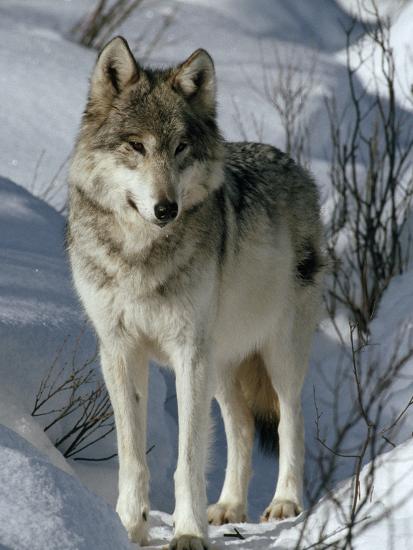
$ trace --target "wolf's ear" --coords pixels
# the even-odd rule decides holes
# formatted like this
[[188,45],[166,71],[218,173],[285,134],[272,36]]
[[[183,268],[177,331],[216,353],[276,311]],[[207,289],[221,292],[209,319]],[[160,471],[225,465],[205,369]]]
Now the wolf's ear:
[[183,63],[177,68],[173,76],[172,85],[179,92],[189,101],[199,103],[213,109],[215,106],[215,101],[216,89],[214,63],[210,55],[204,49],[198,49]]
[[110,103],[115,96],[119,94],[129,84],[136,82],[139,78],[140,71],[126,40],[119,36],[111,40],[103,49],[99,55],[94,71],[92,75],[90,91],[90,100],[103,104]]

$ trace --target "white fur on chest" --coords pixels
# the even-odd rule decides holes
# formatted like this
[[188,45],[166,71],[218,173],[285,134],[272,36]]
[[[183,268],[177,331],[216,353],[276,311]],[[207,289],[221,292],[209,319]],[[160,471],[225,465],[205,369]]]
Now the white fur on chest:
[[200,274],[196,284],[188,288],[182,287],[179,293],[168,293],[164,296],[153,294],[148,297],[142,297],[142,291],[156,287],[156,281],[143,279],[138,270],[125,274],[120,273],[114,286],[97,290],[82,276],[81,271],[74,270],[76,285],[89,315],[93,320],[99,334],[125,338],[136,343],[136,348],[143,347],[152,358],[163,363],[172,363],[175,350],[184,342],[196,339],[198,333],[202,332],[216,363],[223,366],[238,361],[253,351],[270,334],[276,330],[292,300],[291,275],[292,255],[285,236],[279,238],[279,247],[269,246],[264,242],[252,243],[228,259],[221,273],[211,262],[197,268]]
[[156,281],[144,279],[137,270],[117,277],[114,286],[98,289],[85,278],[81,270],[73,270],[76,287],[101,339],[127,339],[137,350],[142,349],[152,358],[162,363],[171,363],[175,350],[186,343],[198,339],[198,334],[202,333],[207,339],[207,334],[211,334],[213,323],[216,317],[216,305],[218,290],[214,266],[206,264],[203,271],[196,284],[176,294],[168,292],[165,296],[147,291],[156,287]]

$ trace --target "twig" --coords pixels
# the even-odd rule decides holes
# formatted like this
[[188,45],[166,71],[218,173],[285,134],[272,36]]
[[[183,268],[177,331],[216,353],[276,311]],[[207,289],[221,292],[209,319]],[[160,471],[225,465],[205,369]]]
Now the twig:
[[245,540],[245,538],[239,531],[236,527],[233,527],[234,531],[234,533],[224,533],[224,537],[228,537],[237,538],[243,540]]

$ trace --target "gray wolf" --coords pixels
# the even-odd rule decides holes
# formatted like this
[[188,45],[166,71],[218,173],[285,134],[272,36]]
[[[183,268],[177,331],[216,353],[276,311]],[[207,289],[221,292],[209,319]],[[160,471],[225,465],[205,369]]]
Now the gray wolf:
[[[92,76],[89,96],[70,169],[70,203],[68,229],[68,245],[75,286],[98,335],[102,369],[113,407],[117,429],[119,460],[119,492],[117,511],[132,541],[147,542],[149,505],[148,496],[149,476],[145,456],[148,360],[152,358],[175,371],[179,421],[179,454],[175,477],[175,533],[169,548],[196,550],[208,548],[207,523],[244,522],[255,424],[266,442],[279,435],[279,475],[275,496],[263,514],[263,521],[293,516],[301,511],[304,443],[300,396],[319,305],[323,267],[322,234],[316,185],[308,173],[275,147],[254,143],[226,143],[221,136],[216,121],[216,82],[213,61],[205,50],[198,50],[178,66],[162,70],[145,69],[136,62],[125,40],[117,36],[102,50]],[[210,403],[214,396],[221,407],[228,443],[228,463],[220,500],[207,509],[205,478]]]

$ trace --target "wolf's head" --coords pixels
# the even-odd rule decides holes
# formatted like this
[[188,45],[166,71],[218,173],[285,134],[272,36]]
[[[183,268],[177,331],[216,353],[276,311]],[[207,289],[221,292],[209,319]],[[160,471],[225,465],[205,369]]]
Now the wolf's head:
[[158,225],[164,225],[179,216],[181,212],[200,202],[214,189],[220,185],[222,178],[222,143],[216,123],[215,92],[215,77],[213,61],[206,51],[199,49],[179,66],[163,70],[149,70],[138,65],[124,39],[119,36],[110,42],[100,54],[92,76],[89,96],[74,162],[77,174],[82,173],[82,181],[101,204],[118,211],[127,210],[129,217],[132,210],[146,220]]

